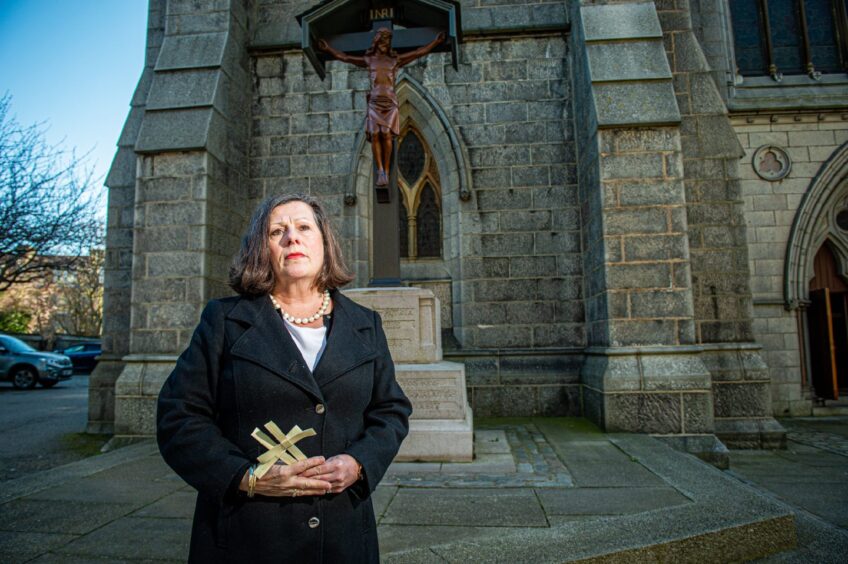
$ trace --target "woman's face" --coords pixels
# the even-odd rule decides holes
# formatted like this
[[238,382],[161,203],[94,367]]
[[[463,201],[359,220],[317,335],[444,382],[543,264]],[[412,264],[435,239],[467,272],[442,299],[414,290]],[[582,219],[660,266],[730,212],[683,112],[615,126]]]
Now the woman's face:
[[324,261],[324,248],[323,239],[310,205],[300,201],[294,201],[275,207],[270,216],[269,239],[273,268],[277,280],[284,283],[303,280],[314,281],[322,269]]

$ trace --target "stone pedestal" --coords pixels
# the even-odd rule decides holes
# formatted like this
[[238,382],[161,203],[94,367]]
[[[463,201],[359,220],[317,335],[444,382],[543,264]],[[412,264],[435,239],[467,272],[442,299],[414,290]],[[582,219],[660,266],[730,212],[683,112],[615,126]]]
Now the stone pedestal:
[[398,461],[470,461],[473,457],[473,416],[467,400],[464,364],[442,361],[439,301],[430,290],[418,288],[369,288],[344,291],[345,295],[355,301],[380,313],[399,383],[412,402],[413,412],[410,423],[410,434],[404,442],[397,457]]

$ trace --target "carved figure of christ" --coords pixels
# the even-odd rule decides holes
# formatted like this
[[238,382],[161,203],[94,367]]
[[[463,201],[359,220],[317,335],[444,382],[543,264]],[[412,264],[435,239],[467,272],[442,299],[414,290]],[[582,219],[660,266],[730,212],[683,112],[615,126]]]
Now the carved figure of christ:
[[332,47],[323,39],[318,41],[318,49],[330,55],[337,60],[369,69],[370,90],[367,95],[366,138],[371,144],[377,171],[376,186],[385,186],[389,184],[389,171],[394,140],[400,133],[399,111],[395,86],[397,75],[400,68],[421,57],[426,55],[445,40],[445,32],[439,33],[433,41],[412,51],[400,54],[391,49],[392,31],[387,28],[379,28],[375,33],[372,43],[363,56],[353,56]]

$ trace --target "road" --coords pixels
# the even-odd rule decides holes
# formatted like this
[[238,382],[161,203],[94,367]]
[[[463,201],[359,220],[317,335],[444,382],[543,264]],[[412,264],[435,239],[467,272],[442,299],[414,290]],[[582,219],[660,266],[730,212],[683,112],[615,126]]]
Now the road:
[[37,386],[30,390],[17,390],[9,383],[0,381],[0,427],[4,435],[0,443],[0,481],[14,479],[28,472],[44,470],[84,458],[97,446],[98,438],[78,434],[84,433],[87,421],[88,389],[88,375],[76,375],[50,389]]

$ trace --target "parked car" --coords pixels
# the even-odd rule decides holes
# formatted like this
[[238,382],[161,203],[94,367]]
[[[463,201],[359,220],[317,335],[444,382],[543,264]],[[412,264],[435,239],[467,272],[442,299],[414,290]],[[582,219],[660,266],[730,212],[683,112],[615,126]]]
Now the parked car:
[[90,343],[79,343],[63,350],[57,352],[70,358],[75,372],[80,373],[90,373],[96,367],[97,359],[102,353],[102,351],[100,343],[92,342]]
[[74,373],[70,358],[61,354],[39,351],[19,339],[6,335],[0,335],[0,379],[11,381],[16,388],[23,389],[29,389],[39,383],[46,388],[52,387],[60,381],[70,379]]

